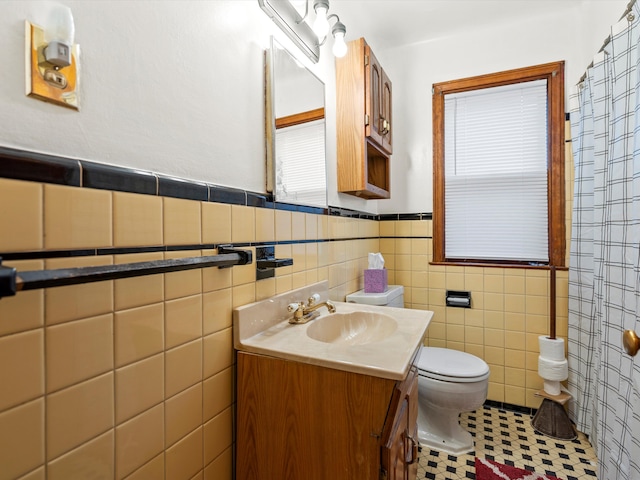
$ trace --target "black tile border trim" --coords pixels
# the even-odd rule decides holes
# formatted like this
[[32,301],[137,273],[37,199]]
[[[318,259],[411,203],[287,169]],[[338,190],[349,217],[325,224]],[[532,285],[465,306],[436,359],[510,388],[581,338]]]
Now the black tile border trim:
[[337,207],[326,208],[276,202],[272,194],[247,191],[240,189],[211,184],[132,168],[111,165],[0,146],[0,178],[20,180],[150,195],[264,208],[296,212],[380,221],[415,220],[432,220],[432,213],[375,214]]
[[372,220],[379,220],[381,215],[357,211],[349,209],[337,207],[329,207],[328,215],[333,216],[339,216],[349,218],[354,218]]
[[385,239],[406,239],[410,240],[417,239],[433,239],[433,237],[431,236],[396,236],[380,235],[380,236],[376,238]]
[[82,167],[82,187],[127,192],[134,192],[143,194],[154,195],[158,195],[158,178],[149,172],[137,171],[133,174],[126,169],[94,163],[84,162],[80,162]]
[[399,213],[397,214],[380,214],[378,220],[383,221],[389,221],[412,220],[432,220],[433,214],[431,213]]
[[156,174],[158,179],[158,196],[201,201],[209,201],[209,186],[204,183],[192,181],[188,181],[180,178]]
[[490,400],[486,400],[483,406],[490,407],[517,413],[524,415],[534,416],[538,409],[523,406]]
[[38,153],[0,147],[0,177],[22,180],[74,186],[81,186],[81,164],[79,160],[76,160],[48,155]]
[[348,238],[320,239],[308,239],[277,241],[255,242],[242,242],[218,244],[198,244],[128,247],[113,247],[85,248],[62,250],[43,250],[0,252],[0,261],[17,261],[43,259],[66,258],[96,256],[115,255],[148,253],[203,250],[208,250],[222,247],[231,248],[245,248],[254,247],[258,248],[268,246],[338,242],[360,240],[367,240],[380,237],[350,237]]
[[[208,201],[222,203],[237,205],[248,205],[248,192],[238,189],[213,185],[209,185],[209,194]],[[259,203],[260,194],[251,193],[251,199],[253,203]],[[266,196],[265,201],[266,203]]]
[[287,203],[279,202],[273,202],[275,210],[279,210],[304,213],[320,214],[323,215],[328,215],[331,207],[326,208],[322,207],[307,206]]

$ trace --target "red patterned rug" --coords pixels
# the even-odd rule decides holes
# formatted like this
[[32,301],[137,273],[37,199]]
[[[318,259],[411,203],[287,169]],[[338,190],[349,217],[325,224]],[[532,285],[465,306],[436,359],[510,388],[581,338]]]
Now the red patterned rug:
[[541,474],[502,464],[483,458],[475,457],[476,480],[560,480],[555,477]]

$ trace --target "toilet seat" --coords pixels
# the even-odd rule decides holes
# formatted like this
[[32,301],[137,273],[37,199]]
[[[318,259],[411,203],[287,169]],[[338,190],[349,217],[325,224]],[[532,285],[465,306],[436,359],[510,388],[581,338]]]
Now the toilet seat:
[[443,381],[463,383],[478,382],[485,380],[489,377],[489,367],[483,360],[475,356],[465,352],[450,349],[435,347],[422,347],[417,364],[419,372],[421,376]]

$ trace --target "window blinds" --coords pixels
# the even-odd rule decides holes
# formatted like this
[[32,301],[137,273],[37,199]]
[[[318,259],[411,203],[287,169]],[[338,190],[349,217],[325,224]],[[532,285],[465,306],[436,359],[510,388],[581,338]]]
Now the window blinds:
[[465,259],[548,262],[547,125],[547,80],[534,81],[445,95],[445,254],[448,259]]
[[276,170],[276,201],[281,202],[326,207],[327,202],[326,197],[325,150],[324,138],[325,121],[322,119],[276,130]]

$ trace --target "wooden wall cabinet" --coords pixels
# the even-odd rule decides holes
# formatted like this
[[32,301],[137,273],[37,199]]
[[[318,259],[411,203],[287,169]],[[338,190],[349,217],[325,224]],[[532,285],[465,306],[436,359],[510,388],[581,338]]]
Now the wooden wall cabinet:
[[415,480],[417,473],[417,369],[413,365],[403,382],[244,352],[237,352],[237,369],[236,479],[241,480],[276,479],[281,480],[334,480],[338,479],[361,480]]
[[390,198],[390,158],[393,149],[392,116],[392,84],[363,37],[348,43],[348,52],[344,57],[336,59],[337,138],[338,191],[370,199],[381,199]]
[[386,73],[383,69],[368,45],[364,42],[365,58],[365,136],[373,140],[388,155],[392,155],[392,131],[391,127],[392,105],[392,85]]

